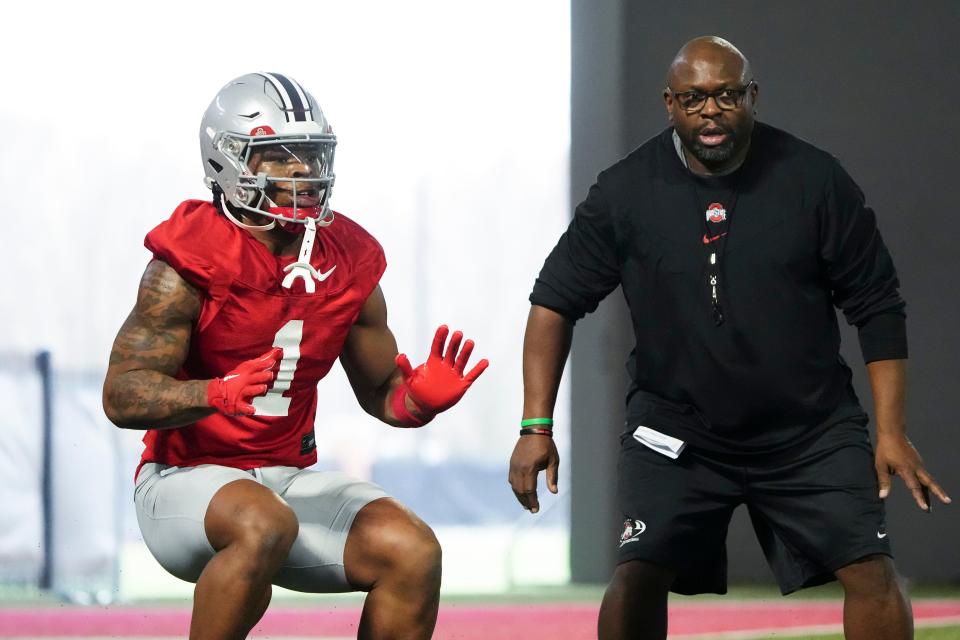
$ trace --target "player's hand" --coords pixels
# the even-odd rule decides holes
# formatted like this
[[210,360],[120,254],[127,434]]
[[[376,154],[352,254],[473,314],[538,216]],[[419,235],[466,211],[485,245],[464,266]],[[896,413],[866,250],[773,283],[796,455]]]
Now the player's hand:
[[546,470],[546,480],[549,491],[555,494],[558,492],[558,477],[559,455],[552,437],[541,435],[527,435],[519,437],[511,457],[508,480],[517,499],[523,507],[533,513],[539,512],[539,503],[537,493],[537,479],[540,471]]
[[891,475],[899,475],[912,494],[918,506],[928,512],[932,509],[929,496],[931,492],[944,504],[951,504],[951,499],[924,467],[922,458],[907,437],[901,434],[891,435],[878,434],[875,463],[879,487],[879,498],[884,499],[889,495],[891,488]]
[[243,362],[223,377],[211,380],[207,389],[208,405],[229,416],[254,415],[256,410],[251,403],[253,398],[265,394],[269,385],[276,377],[283,350],[279,348],[272,348],[271,350],[257,358]]
[[435,414],[441,412],[456,404],[471,385],[489,365],[488,359],[481,359],[468,373],[464,374],[465,367],[474,347],[474,342],[468,339],[463,345],[463,349],[458,352],[463,335],[459,330],[453,333],[445,355],[443,351],[448,332],[447,325],[441,325],[436,332],[427,361],[414,369],[410,364],[406,355],[402,353],[397,355],[395,361],[401,372],[410,398],[424,414]]

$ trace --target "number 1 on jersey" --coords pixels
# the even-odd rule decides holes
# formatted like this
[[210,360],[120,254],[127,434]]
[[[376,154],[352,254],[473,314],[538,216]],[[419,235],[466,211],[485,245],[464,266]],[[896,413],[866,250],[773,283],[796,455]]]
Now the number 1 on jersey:
[[300,356],[300,346],[303,334],[303,320],[291,320],[282,326],[275,336],[273,346],[282,348],[284,354],[279,366],[279,371],[272,387],[265,395],[254,398],[252,404],[256,408],[256,416],[268,416],[275,417],[288,415],[291,398],[282,396],[290,388]]

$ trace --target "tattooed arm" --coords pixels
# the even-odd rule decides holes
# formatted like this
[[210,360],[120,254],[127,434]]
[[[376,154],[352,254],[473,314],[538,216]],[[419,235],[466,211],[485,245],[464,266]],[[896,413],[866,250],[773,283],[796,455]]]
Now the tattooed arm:
[[163,261],[153,260],[147,267],[141,280],[136,305],[122,326],[114,342],[103,390],[103,404],[106,415],[117,427],[137,429],[162,429],[179,427],[214,413],[207,400],[208,380],[178,380],[174,378],[187,356],[193,326],[200,314],[200,293]]

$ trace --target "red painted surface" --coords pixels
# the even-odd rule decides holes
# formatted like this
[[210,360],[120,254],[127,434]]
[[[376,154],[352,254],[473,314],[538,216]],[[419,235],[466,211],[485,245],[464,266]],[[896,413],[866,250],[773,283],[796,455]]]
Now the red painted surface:
[[[52,637],[111,636],[133,638],[187,635],[190,613],[187,607],[64,607],[0,608],[0,638],[17,636]],[[494,605],[488,606],[444,604],[441,609],[435,638],[455,640],[493,640],[523,637],[548,637],[566,640],[592,639],[596,637],[597,605],[571,604]],[[841,623],[842,607],[840,602],[794,602],[732,601],[711,603],[676,603],[671,605],[670,634],[690,634],[741,630],[801,627]],[[253,633],[252,637],[354,637],[360,613],[358,606],[294,607],[279,605],[271,608]],[[930,600],[913,602],[914,616],[919,621],[960,616],[960,600]]]

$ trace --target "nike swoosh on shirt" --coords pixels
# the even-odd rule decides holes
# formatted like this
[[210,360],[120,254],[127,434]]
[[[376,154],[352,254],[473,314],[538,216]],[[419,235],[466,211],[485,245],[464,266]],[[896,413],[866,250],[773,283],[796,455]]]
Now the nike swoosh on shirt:
[[324,273],[318,273],[316,277],[318,281],[322,282],[328,277],[329,277],[336,268],[336,264]]
[[718,235],[710,237],[704,234],[703,239],[703,244],[707,245],[727,235],[727,231]]
[[886,537],[888,535],[887,533],[883,533],[877,532],[877,537],[878,539],[882,539]]

